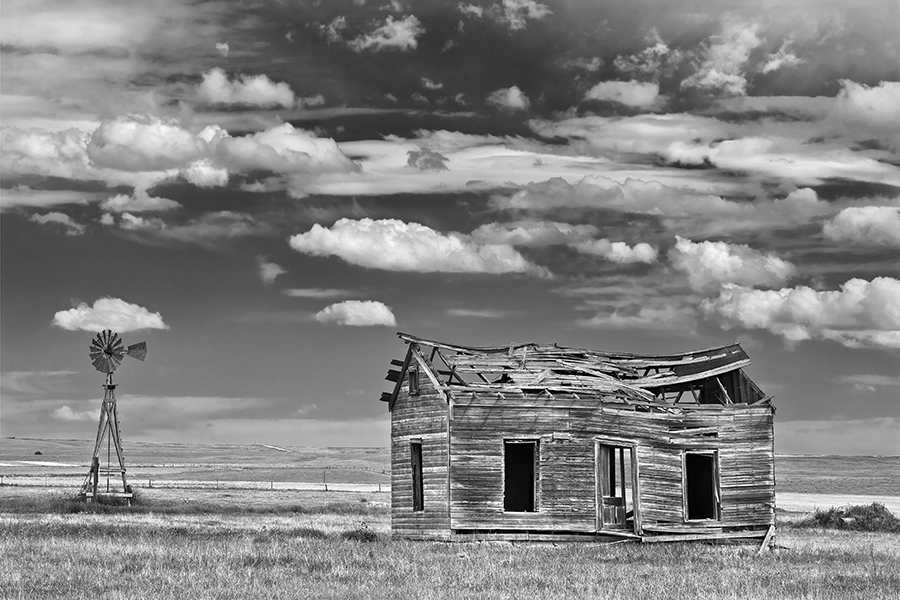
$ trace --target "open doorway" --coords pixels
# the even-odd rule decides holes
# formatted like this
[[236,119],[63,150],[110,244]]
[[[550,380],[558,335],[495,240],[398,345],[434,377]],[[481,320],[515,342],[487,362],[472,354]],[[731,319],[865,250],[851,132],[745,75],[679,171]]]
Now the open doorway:
[[535,512],[536,508],[538,466],[538,442],[534,440],[504,440],[504,511],[511,512]]
[[715,451],[695,452],[691,451],[684,454],[684,499],[686,520],[718,520],[719,503],[717,458]]
[[597,483],[597,520],[599,529],[634,529],[634,448],[598,443],[596,451]]

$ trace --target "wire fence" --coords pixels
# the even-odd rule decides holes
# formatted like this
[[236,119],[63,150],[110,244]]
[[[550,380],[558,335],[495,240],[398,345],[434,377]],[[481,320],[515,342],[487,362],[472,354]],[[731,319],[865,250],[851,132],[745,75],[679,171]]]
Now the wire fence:
[[[135,488],[159,489],[248,490],[292,491],[321,491],[382,493],[391,491],[391,484],[383,483],[314,482],[217,480],[157,479],[142,477],[128,477],[128,484]],[[65,488],[80,487],[84,481],[84,477],[52,476],[34,476],[2,475],[0,479],[0,486],[43,487]],[[114,484],[115,480],[111,478],[110,483]],[[104,483],[104,477],[100,484]]]

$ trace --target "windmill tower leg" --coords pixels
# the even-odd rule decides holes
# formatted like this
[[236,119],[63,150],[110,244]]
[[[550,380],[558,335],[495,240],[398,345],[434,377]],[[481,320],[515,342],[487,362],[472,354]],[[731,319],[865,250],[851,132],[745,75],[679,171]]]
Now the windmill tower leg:
[[[124,462],[124,455],[119,428],[119,422],[116,404],[114,400],[111,404],[111,412],[109,420],[109,426],[110,436],[115,450],[122,482],[122,489],[124,493],[129,494],[129,487],[127,483],[125,463]],[[131,498],[126,495],[126,502],[131,505]],[[111,472],[114,471],[111,464],[107,466]]]
[[115,446],[118,468],[114,468],[109,459],[104,470],[108,476],[114,473],[120,474],[122,479],[122,491],[127,503],[131,505],[131,499],[127,482],[119,427],[115,393],[115,386],[112,382],[112,374],[108,373],[104,387],[105,391],[94,449],[91,462],[91,466],[81,492],[86,501],[97,502],[100,467],[100,458],[103,443],[109,434],[109,441]]

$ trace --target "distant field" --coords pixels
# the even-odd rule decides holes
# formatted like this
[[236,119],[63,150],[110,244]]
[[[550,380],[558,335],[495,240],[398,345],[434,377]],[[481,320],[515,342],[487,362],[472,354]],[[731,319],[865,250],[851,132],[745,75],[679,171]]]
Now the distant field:
[[[390,478],[389,448],[349,448],[277,447],[258,445],[195,445],[130,442],[125,441],[125,455],[129,479],[135,487],[163,487],[237,489],[324,489],[325,484],[330,484],[330,489],[344,489],[350,491],[389,490]],[[791,498],[801,495],[828,497],[847,496],[900,496],[900,457],[791,456],[779,454],[776,458],[777,492]],[[87,470],[93,443],[85,440],[5,439],[0,440],[0,475],[4,484],[46,485],[54,487],[79,486]]]
[[784,492],[810,494],[858,495],[863,494],[890,495],[900,495],[900,457],[868,456],[811,456],[775,455],[777,489]]
[[[279,447],[259,445],[191,445],[133,442],[126,442],[124,449],[129,482],[139,488],[288,489],[324,489],[367,490],[390,489],[389,450],[381,448],[343,448]],[[0,440],[0,475],[4,484],[79,488],[88,468],[94,442],[82,440],[5,439]]]

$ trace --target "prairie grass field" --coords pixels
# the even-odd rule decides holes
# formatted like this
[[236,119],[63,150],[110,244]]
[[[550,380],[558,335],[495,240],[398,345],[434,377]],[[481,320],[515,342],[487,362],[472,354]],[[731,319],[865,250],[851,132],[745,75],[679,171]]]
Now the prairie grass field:
[[[608,598],[612,599],[709,598],[768,599],[772,598],[861,599],[900,598],[900,534],[826,529],[805,524],[806,511],[779,509],[775,549],[757,554],[758,544],[611,544],[445,543],[413,542],[390,538],[389,493],[374,480],[388,464],[387,449],[333,449],[127,444],[126,459],[137,490],[137,503],[131,507],[86,506],[71,501],[87,468],[89,441],[2,439],[0,451],[0,598],[460,598]],[[778,490],[816,500],[841,495],[890,499],[900,493],[900,459],[880,457],[777,457]],[[265,471],[272,483],[290,482],[306,473],[321,488],[229,487],[228,482],[254,481],[245,470]],[[221,482],[219,487],[166,487],[166,480],[188,482],[192,473]],[[141,484],[142,474],[150,474],[154,487]],[[330,484],[327,492],[321,481],[323,469]],[[241,474],[230,480],[222,473]]]

